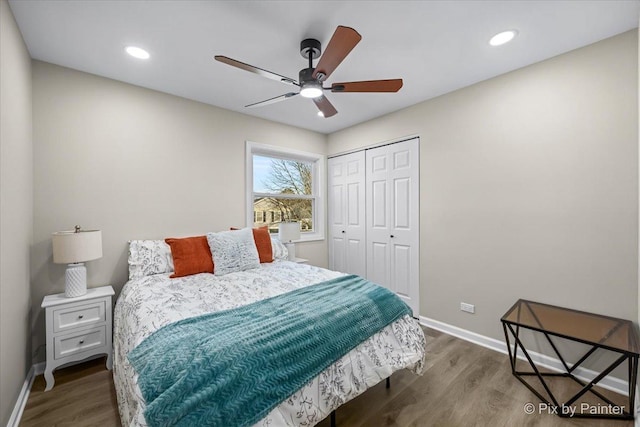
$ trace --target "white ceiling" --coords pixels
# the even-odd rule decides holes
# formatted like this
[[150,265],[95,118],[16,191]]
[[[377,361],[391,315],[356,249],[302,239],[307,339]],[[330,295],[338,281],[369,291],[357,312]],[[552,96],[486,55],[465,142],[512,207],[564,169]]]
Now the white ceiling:
[[[32,57],[41,60],[195,100],[259,117],[324,133],[330,133],[597,41],[637,27],[640,8],[640,0],[577,1],[217,1],[25,0],[10,0],[10,5]],[[325,47],[338,24],[353,27],[362,35],[362,40],[329,78],[327,83],[403,77],[405,86],[396,94],[331,93],[327,95],[338,111],[338,115],[327,119],[316,116],[317,108],[310,100],[299,97],[259,108],[245,109],[244,105],[290,92],[292,87],[215,61],[212,56],[220,54],[296,79],[299,70],[307,66],[299,51],[300,40],[316,37]],[[507,45],[492,47],[487,43],[491,35],[506,29],[517,29],[520,35]],[[126,45],[138,45],[152,53],[148,61],[137,60],[123,53]]]

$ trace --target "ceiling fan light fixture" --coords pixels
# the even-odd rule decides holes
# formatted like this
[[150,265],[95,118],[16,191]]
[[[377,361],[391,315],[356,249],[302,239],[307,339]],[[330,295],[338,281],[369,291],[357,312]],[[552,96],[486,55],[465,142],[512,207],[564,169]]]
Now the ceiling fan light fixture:
[[488,41],[491,46],[499,46],[507,43],[514,39],[519,32],[516,30],[508,30],[499,33],[495,35]]
[[141,59],[147,59],[151,56],[150,55],[147,51],[141,48],[134,46],[129,46],[125,48],[125,50],[128,54],[136,58]]
[[303,85],[302,89],[300,91],[300,95],[306,98],[317,98],[323,95],[323,91],[321,85],[316,82],[312,82]]

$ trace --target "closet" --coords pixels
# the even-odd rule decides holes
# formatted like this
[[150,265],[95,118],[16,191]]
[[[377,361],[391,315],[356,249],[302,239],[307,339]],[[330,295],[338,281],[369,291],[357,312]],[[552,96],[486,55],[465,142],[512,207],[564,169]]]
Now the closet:
[[328,172],[329,268],[336,270],[360,275],[397,293],[414,310],[414,317],[419,315],[419,144],[418,137],[407,140],[330,158],[328,162]]

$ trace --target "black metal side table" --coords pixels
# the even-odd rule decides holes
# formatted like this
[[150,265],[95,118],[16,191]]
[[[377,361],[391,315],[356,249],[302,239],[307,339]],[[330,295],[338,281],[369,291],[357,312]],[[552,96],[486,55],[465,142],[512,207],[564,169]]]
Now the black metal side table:
[[[631,321],[520,299],[513,305],[501,319],[509,352],[512,373],[539,398],[550,407],[556,408],[555,413],[562,417],[634,419],[635,393],[640,349],[637,328]],[[541,372],[530,356],[520,338],[521,329],[536,331],[544,335],[564,367],[566,371],[557,373]],[[625,361],[628,361],[628,380],[629,393],[628,406],[619,406],[593,388],[599,382]],[[605,369],[591,381],[587,383],[574,375],[576,369],[599,349],[616,353],[616,359]],[[582,388],[572,397],[563,403],[557,401],[544,377],[567,377],[578,383]],[[552,340],[551,336],[558,337],[592,346],[585,354],[570,366],[565,360]],[[587,392],[592,393],[611,407],[620,410],[603,413],[580,412],[570,408]],[[519,349],[534,371],[520,371],[515,368]],[[547,398],[524,379],[525,376],[537,376],[549,398]],[[513,348],[509,337],[513,338]]]

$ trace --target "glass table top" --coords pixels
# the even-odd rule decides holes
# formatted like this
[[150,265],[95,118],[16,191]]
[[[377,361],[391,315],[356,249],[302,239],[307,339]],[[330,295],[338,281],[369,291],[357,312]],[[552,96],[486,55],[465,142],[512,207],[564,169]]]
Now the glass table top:
[[637,327],[630,321],[541,303],[519,299],[501,319],[505,323],[537,330],[559,336],[577,340],[590,344],[607,347],[625,352],[640,354]]

